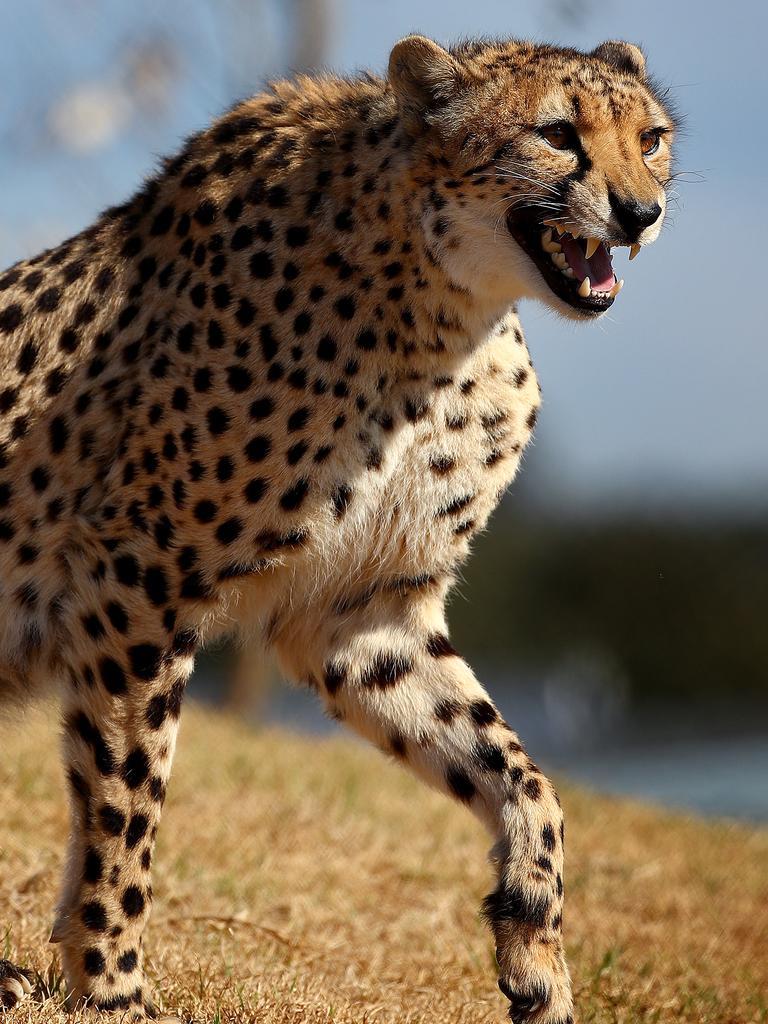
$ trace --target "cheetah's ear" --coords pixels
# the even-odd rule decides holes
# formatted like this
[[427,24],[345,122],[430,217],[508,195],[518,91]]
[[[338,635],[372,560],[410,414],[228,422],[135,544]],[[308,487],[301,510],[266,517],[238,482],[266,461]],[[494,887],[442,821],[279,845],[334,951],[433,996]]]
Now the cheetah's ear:
[[612,40],[601,44],[592,51],[591,55],[613,66],[621,71],[634,74],[641,78],[645,78],[645,58],[641,49],[635,45],[624,41]]
[[417,131],[430,121],[428,115],[454,94],[462,83],[464,75],[461,67],[448,51],[424,36],[412,35],[399,41],[390,53],[388,76],[404,117],[408,130]]

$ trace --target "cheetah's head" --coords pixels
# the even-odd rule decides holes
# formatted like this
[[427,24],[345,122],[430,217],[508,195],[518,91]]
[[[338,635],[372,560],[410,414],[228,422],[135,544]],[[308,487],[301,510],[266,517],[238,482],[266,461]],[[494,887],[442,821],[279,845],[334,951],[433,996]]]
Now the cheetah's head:
[[614,273],[611,248],[629,246],[631,259],[658,236],[665,214],[675,119],[647,77],[642,51],[627,42],[606,42],[588,54],[528,42],[470,43],[448,51],[422,36],[411,36],[397,43],[390,56],[389,77],[409,138],[414,181],[423,194],[422,221],[428,244],[448,272],[462,286],[511,299],[534,297],[573,319],[591,318],[609,309],[622,285]]

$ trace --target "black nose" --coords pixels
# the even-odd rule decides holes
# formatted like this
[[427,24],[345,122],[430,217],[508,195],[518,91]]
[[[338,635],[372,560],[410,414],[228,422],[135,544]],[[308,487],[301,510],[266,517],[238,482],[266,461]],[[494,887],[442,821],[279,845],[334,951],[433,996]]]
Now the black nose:
[[634,199],[620,199],[613,192],[609,192],[609,202],[615,217],[630,242],[636,241],[643,230],[656,222],[661,213],[661,206],[656,202],[644,204]]

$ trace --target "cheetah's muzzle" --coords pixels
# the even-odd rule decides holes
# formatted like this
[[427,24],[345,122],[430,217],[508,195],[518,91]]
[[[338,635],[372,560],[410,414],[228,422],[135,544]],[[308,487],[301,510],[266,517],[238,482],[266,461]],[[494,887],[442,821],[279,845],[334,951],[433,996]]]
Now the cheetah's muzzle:
[[[547,220],[545,211],[530,211],[525,218],[510,215],[507,222],[510,233],[539,270],[547,284],[556,295],[576,309],[597,315],[606,311],[613,303],[623,284],[614,274],[610,246],[598,239],[582,237],[576,224]],[[633,246],[630,258],[636,254],[638,246]]]

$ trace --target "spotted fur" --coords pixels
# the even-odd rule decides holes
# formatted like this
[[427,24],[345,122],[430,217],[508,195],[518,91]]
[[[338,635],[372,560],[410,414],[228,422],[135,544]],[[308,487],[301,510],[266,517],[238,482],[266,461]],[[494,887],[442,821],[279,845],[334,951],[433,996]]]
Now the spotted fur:
[[[663,197],[669,154],[645,162],[633,149],[638,132],[667,115],[645,78],[640,52],[626,44],[607,44],[590,55],[519,42],[467,44],[449,52],[418,36],[394,48],[388,77],[283,81],[238,106],[196,137],[125,205],[107,211],[92,228],[0,275],[0,691],[8,703],[54,685],[62,697],[65,764],[71,793],[72,833],[53,937],[61,946],[71,998],[141,1018],[153,1012],[142,971],[142,937],[152,898],[150,869],[185,686],[199,645],[216,632],[242,626],[276,653],[289,677],[316,690],[333,714],[477,813],[495,835],[496,886],[483,907],[496,939],[502,986],[515,1020],[568,1024],[573,1010],[562,946],[563,825],[557,797],[448,638],[443,605],[458,566],[512,478],[536,422],[540,392],[517,315],[516,301],[531,295],[570,315],[504,226],[504,213],[530,201],[530,178],[557,188],[571,218],[613,238],[621,233],[608,193],[640,201]],[[579,153],[551,153],[532,128],[543,117],[572,118],[581,140]],[[10,1007],[29,989],[15,968],[0,960],[0,1001]]]

